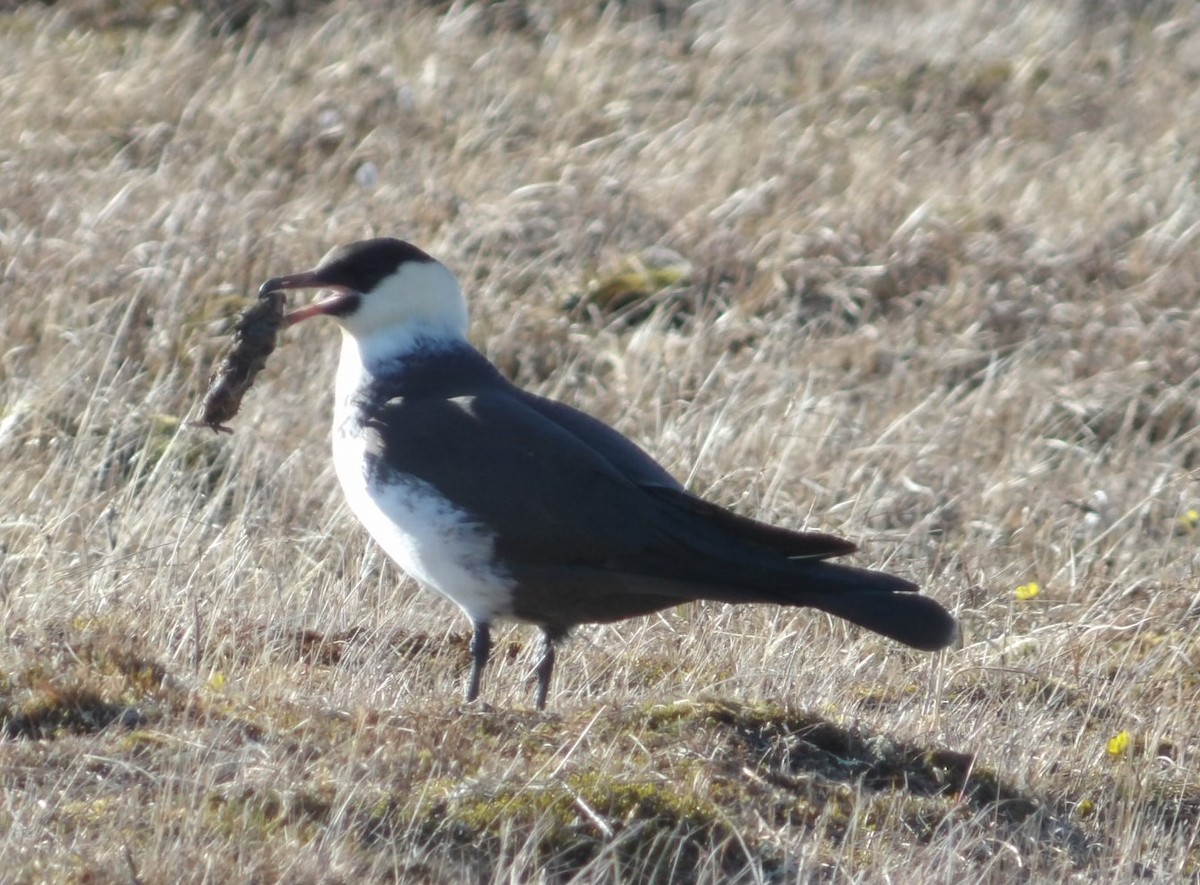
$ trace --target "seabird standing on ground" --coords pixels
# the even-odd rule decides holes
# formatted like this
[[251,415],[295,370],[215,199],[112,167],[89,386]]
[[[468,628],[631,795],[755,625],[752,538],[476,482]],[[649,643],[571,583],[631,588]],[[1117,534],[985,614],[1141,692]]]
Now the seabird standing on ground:
[[827,534],[789,531],[740,516],[692,495],[637,445],[595,418],[512,385],[466,339],[468,312],[458,284],[448,269],[414,245],[382,237],[335,248],[310,271],[270,279],[262,292],[313,287],[332,290],[332,295],[288,314],[287,325],[321,315],[335,319],[343,331],[333,424],[335,468],[350,507],[385,551],[405,572],[456,603],[473,623],[472,658],[465,699],[475,701],[490,648],[490,625],[508,617],[540,626],[543,640],[537,675],[536,707],[544,709],[558,643],[576,624],[616,621],[697,600],[806,606],[826,612],[927,652],[950,646],[958,634],[954,617],[910,582],[890,574],[826,562],[856,549],[852,543]]

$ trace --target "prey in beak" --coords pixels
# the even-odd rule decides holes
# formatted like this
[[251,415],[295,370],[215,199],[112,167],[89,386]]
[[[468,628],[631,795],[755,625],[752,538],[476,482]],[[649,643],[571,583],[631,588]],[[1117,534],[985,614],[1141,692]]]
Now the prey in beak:
[[343,316],[357,310],[361,300],[360,294],[347,286],[334,284],[323,280],[321,271],[318,269],[272,278],[263,283],[259,291],[260,297],[265,297],[266,293],[291,289],[324,288],[332,293],[311,304],[288,311],[283,318],[283,326],[289,327],[304,320],[318,316]]
[[239,314],[234,323],[232,344],[210,375],[209,387],[202,404],[202,417],[194,425],[208,428],[217,433],[231,433],[232,429],[224,424],[239,412],[242,399],[264,367],[267,359],[275,349],[278,330],[285,323],[284,310],[285,295],[281,292],[269,289],[260,292],[259,298]]

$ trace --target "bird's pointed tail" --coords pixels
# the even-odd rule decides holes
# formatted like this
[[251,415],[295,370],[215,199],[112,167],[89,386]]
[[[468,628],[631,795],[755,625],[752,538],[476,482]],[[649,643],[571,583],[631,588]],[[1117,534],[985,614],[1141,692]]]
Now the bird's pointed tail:
[[804,564],[803,591],[789,598],[783,593],[777,602],[813,607],[920,650],[934,651],[953,645],[959,638],[958,622],[944,607],[932,599],[917,593],[917,585],[887,573],[824,562],[813,562]]

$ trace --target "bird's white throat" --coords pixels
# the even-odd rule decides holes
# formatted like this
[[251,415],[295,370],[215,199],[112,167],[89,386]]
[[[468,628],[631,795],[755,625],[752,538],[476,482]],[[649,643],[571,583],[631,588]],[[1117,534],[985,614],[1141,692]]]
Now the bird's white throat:
[[354,418],[355,404],[376,381],[386,376],[403,374],[406,361],[419,354],[424,355],[469,346],[461,332],[454,328],[427,322],[410,322],[405,324],[388,326],[367,334],[355,335],[343,325],[342,332],[342,344],[335,384],[335,406],[334,423],[335,433],[346,421]]

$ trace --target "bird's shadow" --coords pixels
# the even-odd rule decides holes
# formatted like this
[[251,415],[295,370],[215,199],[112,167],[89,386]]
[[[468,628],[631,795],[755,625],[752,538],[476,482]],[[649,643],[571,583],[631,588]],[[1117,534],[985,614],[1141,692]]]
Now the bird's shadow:
[[1015,786],[973,753],[896,738],[857,725],[843,726],[819,715],[767,703],[747,703],[729,699],[707,698],[650,708],[647,714],[654,729],[672,728],[680,735],[708,726],[724,738],[723,762],[728,777],[756,781],[762,789],[776,793],[791,822],[811,826],[820,817],[826,830],[846,829],[865,806],[891,807],[920,841],[930,841],[954,827],[977,828],[988,833],[979,843],[1035,842],[1044,848],[1049,842],[1082,864],[1096,851],[1095,840],[1073,820],[1073,809],[1061,799]]

